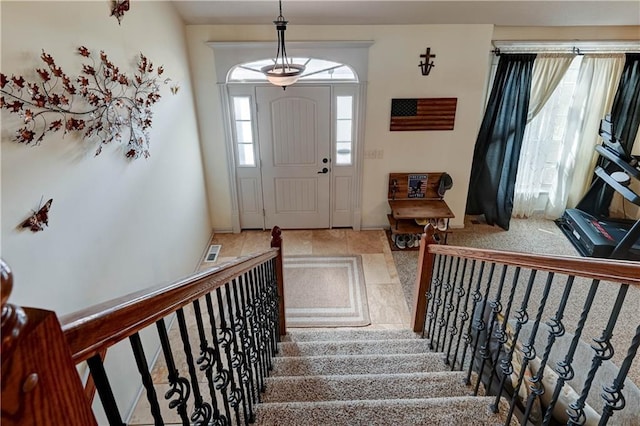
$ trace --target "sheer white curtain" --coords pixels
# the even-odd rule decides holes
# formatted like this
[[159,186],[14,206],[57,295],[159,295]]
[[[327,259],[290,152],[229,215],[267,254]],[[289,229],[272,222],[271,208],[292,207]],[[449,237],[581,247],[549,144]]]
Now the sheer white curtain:
[[549,200],[545,213],[548,218],[556,218],[561,216],[567,206],[575,206],[585,192],[590,183],[597,156],[594,149],[599,141],[598,132],[600,121],[604,116],[610,110],[624,64],[625,58],[624,54],[594,54],[584,56],[581,64],[572,104],[568,117],[566,133],[560,151],[556,182],[549,194]]
[[513,217],[529,217],[534,211],[543,186],[543,176],[553,140],[549,135],[549,130],[557,127],[556,120],[567,115],[559,113],[559,110],[568,108],[566,93],[554,94],[555,90],[573,61],[575,55],[571,54],[538,54],[534,63],[533,70],[530,103],[525,132],[519,160],[514,194]]

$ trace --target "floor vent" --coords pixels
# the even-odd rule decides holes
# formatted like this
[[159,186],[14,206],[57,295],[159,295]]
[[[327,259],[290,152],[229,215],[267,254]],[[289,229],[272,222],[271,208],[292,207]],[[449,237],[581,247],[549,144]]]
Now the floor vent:
[[204,262],[215,262],[217,259],[222,246],[220,245],[210,245],[207,255],[205,258]]

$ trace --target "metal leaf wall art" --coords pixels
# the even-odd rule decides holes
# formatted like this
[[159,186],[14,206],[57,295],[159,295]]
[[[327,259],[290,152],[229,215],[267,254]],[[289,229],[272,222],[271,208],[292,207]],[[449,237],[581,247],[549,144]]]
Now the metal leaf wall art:
[[47,134],[61,131],[65,134],[75,132],[89,142],[97,143],[95,155],[99,155],[105,145],[115,141],[124,145],[124,151],[127,158],[149,157],[150,130],[153,116],[151,108],[160,98],[160,85],[169,83],[170,79],[161,80],[163,66],[155,67],[141,52],[137,62],[137,69],[132,76],[126,74],[111,62],[105,52],[101,50],[97,64],[91,51],[84,46],[78,48],[78,54],[92,62],[83,64],[81,72],[78,77],[72,79],[55,63],[54,58],[43,50],[41,58],[46,66],[35,70],[39,77],[37,81],[29,82],[22,76],[7,76],[0,73],[0,108],[20,116],[24,125],[17,130],[14,141],[26,144],[39,144]]

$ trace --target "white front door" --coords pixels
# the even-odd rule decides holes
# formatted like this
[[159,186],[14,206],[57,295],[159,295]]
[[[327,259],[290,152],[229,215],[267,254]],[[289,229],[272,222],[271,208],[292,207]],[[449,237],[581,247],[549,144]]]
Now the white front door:
[[330,87],[310,87],[304,86],[290,87],[285,90],[275,87],[257,87],[258,122],[265,220],[265,227],[270,228],[276,225],[286,229],[317,228],[330,228],[330,198],[331,154]]

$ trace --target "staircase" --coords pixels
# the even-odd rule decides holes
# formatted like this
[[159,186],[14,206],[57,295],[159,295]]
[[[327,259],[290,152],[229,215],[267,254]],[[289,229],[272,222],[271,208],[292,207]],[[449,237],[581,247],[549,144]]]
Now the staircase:
[[273,359],[273,370],[266,382],[266,391],[256,409],[256,425],[315,425],[503,425],[506,416],[492,413],[489,407],[494,398],[473,396],[473,387],[464,385],[466,373],[449,371],[443,360],[443,354],[430,352],[428,340],[421,339],[410,330],[290,331],[279,345],[279,355]]

